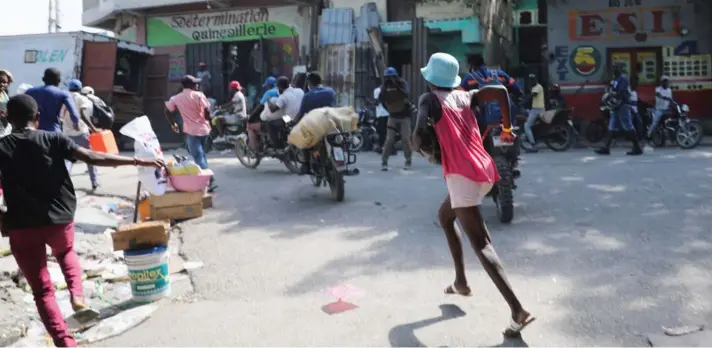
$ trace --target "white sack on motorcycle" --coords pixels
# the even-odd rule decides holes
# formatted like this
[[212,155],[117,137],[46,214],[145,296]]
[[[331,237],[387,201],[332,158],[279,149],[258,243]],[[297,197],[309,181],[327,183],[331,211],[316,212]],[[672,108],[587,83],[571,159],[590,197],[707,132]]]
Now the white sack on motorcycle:
[[358,115],[352,107],[344,107],[336,108],[326,107],[313,110],[305,115],[291,131],[288,137],[288,143],[302,149],[313,147],[325,136],[331,132],[337,131],[340,132],[352,132],[356,130],[358,126]]

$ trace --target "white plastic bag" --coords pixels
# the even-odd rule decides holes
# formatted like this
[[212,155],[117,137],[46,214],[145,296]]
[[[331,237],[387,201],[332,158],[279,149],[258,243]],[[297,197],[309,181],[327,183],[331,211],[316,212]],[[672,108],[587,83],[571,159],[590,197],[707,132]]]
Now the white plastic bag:
[[[163,153],[156,135],[152,128],[148,117],[144,115],[133,120],[120,129],[120,133],[135,140],[134,145],[135,156],[142,158],[159,158],[163,159]],[[146,167],[138,167],[138,176],[143,188],[153,195],[162,195],[166,192],[167,180],[161,169],[157,169]]]

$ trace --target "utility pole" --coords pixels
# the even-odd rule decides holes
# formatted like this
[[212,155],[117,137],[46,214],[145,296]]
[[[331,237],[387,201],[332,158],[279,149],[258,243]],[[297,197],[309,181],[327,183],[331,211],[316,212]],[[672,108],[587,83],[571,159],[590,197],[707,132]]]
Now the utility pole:
[[59,0],[48,0],[48,6],[49,4],[48,13],[48,33],[58,32],[61,28],[60,21],[61,13],[59,4]]

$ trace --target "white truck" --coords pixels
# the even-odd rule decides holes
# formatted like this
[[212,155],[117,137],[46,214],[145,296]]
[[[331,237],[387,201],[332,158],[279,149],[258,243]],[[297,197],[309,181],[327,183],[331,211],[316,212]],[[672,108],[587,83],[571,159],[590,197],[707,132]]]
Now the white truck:
[[[0,68],[9,71],[13,76],[13,84],[9,89],[10,95],[14,95],[21,84],[29,84],[33,86],[43,85],[42,77],[45,69],[52,67],[59,69],[62,75],[62,83],[60,87],[65,88],[70,79],[78,79],[86,86],[90,86],[95,90],[95,94],[107,102],[114,110],[116,116],[114,129],[116,130],[134,118],[146,114],[144,110],[144,95],[146,83],[146,68],[148,61],[154,54],[153,48],[97,34],[79,31],[73,32],[8,36],[0,36]],[[121,146],[121,137],[117,137]]]

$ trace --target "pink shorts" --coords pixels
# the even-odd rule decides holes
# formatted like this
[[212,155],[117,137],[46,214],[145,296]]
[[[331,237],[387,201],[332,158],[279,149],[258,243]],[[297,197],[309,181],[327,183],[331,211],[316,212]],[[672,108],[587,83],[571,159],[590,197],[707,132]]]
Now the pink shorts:
[[483,199],[492,188],[493,184],[485,182],[476,182],[458,174],[448,174],[445,179],[449,194],[452,208],[462,208],[482,205],[481,204]]

